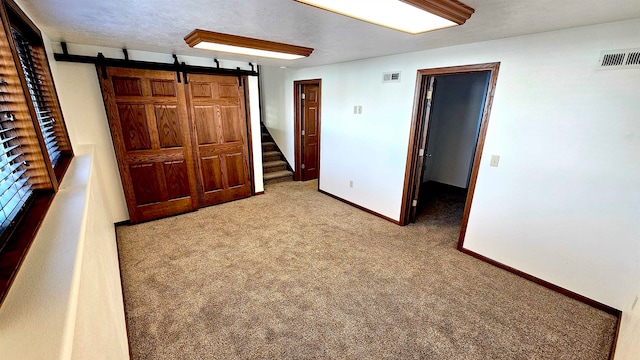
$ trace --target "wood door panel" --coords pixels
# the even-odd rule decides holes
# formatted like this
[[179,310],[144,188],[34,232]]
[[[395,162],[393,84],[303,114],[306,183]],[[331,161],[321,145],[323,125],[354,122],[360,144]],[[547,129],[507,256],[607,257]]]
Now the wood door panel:
[[309,102],[314,103],[318,103],[318,99],[319,95],[318,90],[320,89],[313,87],[309,87],[309,88],[306,92],[306,98]]
[[317,161],[318,155],[317,146],[317,142],[309,144],[305,147],[305,156],[307,160],[306,159],[305,166],[306,164],[305,170],[308,172],[312,172],[317,171]]
[[176,97],[177,93],[175,81],[171,80],[166,80],[152,79],[150,80],[151,90],[151,96],[156,97]]
[[125,155],[122,159],[129,163],[136,163],[155,162],[164,160],[171,161],[184,160],[185,158],[184,150],[180,148],[172,148],[168,149],[163,149],[161,154],[158,154],[158,151],[156,149],[139,151]]
[[115,95],[119,97],[124,96],[143,96],[142,83],[141,79],[136,77],[121,77],[115,76],[111,78]]
[[172,161],[163,163],[166,182],[168,199],[174,199],[186,197],[190,196],[190,190],[187,166],[184,160]]
[[219,115],[221,119],[223,132],[223,141],[225,143],[242,141],[244,136],[243,127],[247,125],[239,118],[239,110],[237,106],[219,106]]
[[154,107],[160,146],[161,148],[182,147],[184,137],[180,120],[177,106],[171,106],[162,105]]
[[118,111],[124,139],[124,144],[127,151],[152,149],[152,144],[149,132],[148,120],[146,114],[146,110],[144,105],[118,105]]
[[244,147],[242,143],[238,142],[234,142],[230,143],[220,144],[213,146],[200,146],[199,153],[199,157],[205,157],[217,155],[221,155],[229,153],[236,153],[240,152],[243,153]]
[[142,205],[138,207],[137,212],[139,217],[145,219],[157,219],[188,212],[193,211],[194,209],[192,202],[190,198],[179,198],[177,199],[170,200],[163,202],[154,204]]
[[174,72],[135,69],[107,68],[108,79],[99,76],[106,108],[131,222],[135,223],[154,219],[197,209],[198,194],[192,146],[184,85],[178,85]]
[[[307,137],[308,136],[316,136],[317,134],[317,122],[315,121],[309,121],[305,123],[305,129]],[[307,119],[314,120],[318,118],[318,111],[317,107],[309,107],[307,113]]]
[[195,149],[199,163],[200,177],[202,184],[201,206],[205,206],[246,197],[251,195],[251,182],[249,168],[249,155],[244,91],[238,82],[237,77],[193,74],[190,79],[189,90],[191,106],[197,138]]
[[203,82],[194,82],[193,79],[190,83],[191,93],[192,99],[197,101],[202,98],[211,100],[213,97],[213,87],[211,83]]
[[194,107],[192,112],[196,130],[197,141],[198,145],[211,144],[215,144],[219,143],[218,127],[215,121],[215,110],[214,106],[203,106],[199,105]]
[[223,173],[222,162],[219,156],[212,156],[208,157],[204,157],[201,159],[203,188],[205,192],[209,192],[214,191],[221,190],[225,188],[223,180],[224,176]]
[[129,171],[137,205],[142,205],[161,202],[162,198],[161,188],[158,180],[159,176],[157,169],[154,163],[148,163],[146,164],[137,164],[129,166]]
[[219,93],[219,98],[222,99],[232,99],[236,102],[239,97],[239,88],[237,83],[238,82],[234,79],[233,83],[221,84],[220,83],[218,87]]
[[240,186],[243,186],[245,181],[243,154],[241,153],[229,154],[225,155],[225,163],[226,175],[227,183],[229,188]]

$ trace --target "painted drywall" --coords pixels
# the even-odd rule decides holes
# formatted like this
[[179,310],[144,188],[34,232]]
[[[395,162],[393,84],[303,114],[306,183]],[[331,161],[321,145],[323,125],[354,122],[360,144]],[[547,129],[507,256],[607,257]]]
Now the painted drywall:
[[[106,200],[114,221],[119,222],[125,221],[129,218],[108,123],[95,65],[61,62],[56,62],[51,55],[50,60],[55,66],[52,70],[63,112],[73,145],[95,144],[97,153],[97,166],[104,181],[107,195]],[[260,116],[257,77],[249,77],[249,99],[251,120],[254,172],[254,184],[256,192],[263,191],[262,170],[262,153],[259,122]],[[101,48],[93,46],[69,44],[70,54],[94,56],[100,51],[107,57],[122,58],[122,49]],[[173,62],[172,55],[129,50],[129,55],[132,60],[140,60],[162,62]],[[191,65],[206,66],[216,66],[211,59],[184,56],[179,59]],[[221,60],[221,66],[246,69],[250,69],[249,64]],[[50,46],[56,52],[61,52],[60,45],[55,43]]]
[[[261,83],[262,111],[262,121],[276,143],[289,165],[295,170],[295,152],[293,130],[293,118],[289,118],[287,111],[288,107],[282,105],[289,101],[293,104],[293,84],[289,87],[284,87],[289,82],[284,80],[289,73],[286,69],[278,68],[261,67],[260,77]],[[286,95],[289,91],[291,94],[291,98]]]
[[101,201],[104,195],[96,164],[94,146],[76,146],[76,153],[46,216],[0,309],[0,357],[7,360],[104,358],[109,359],[127,359],[129,355],[120,277],[113,220]]
[[249,103],[250,121],[252,132],[249,136],[251,136],[253,156],[254,180],[255,192],[259,193],[264,191],[264,184],[262,166],[262,143],[260,117],[260,103],[259,84],[258,77],[254,76],[248,77],[249,97]]
[[[466,248],[517,269],[621,310],[629,309],[638,289],[629,287],[640,277],[640,222],[636,221],[640,210],[640,130],[638,126],[640,70],[596,70],[601,50],[640,48],[640,19],[565,30],[306,69],[263,68],[266,126],[278,130],[277,145],[287,149],[293,142],[293,80],[322,78],[323,88],[320,189],[393,219],[399,219],[417,70],[422,69],[493,62],[501,62],[491,115],[465,241]],[[401,70],[401,83],[382,83],[382,73]],[[491,154],[501,155],[500,167],[488,167]],[[363,105],[362,115],[353,114],[353,105]]]
[[91,153],[86,155],[91,157],[93,163],[89,180],[90,189],[88,202],[85,210],[85,237],[81,266],[74,271],[79,271],[79,284],[71,359],[101,358],[106,359],[127,359],[129,355],[128,341],[125,322],[123,292],[121,285],[119,261],[114,224],[109,209],[105,207],[105,188],[103,179],[98,175],[95,146],[91,146]]
[[112,218],[117,222],[128,220],[128,213],[118,169],[103,101],[95,66],[87,64],[77,64],[52,61],[56,64],[57,69],[54,74],[58,95],[65,120],[73,146],[88,144],[96,144],[96,163],[107,190],[105,200]]
[[489,76],[489,72],[477,73],[441,76],[436,77],[436,84],[433,96],[432,114],[429,121],[429,133],[428,137],[424,171],[423,182],[433,181],[467,189],[476,145]]

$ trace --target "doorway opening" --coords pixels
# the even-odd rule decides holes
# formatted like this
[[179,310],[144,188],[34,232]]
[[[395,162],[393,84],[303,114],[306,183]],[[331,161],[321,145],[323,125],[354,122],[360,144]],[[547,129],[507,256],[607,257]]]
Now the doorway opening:
[[414,111],[408,155],[400,223],[404,225],[420,219],[441,216],[459,216],[461,224],[458,248],[462,247],[470,211],[487,128],[494,90],[498,75],[499,63],[488,63],[475,65],[418,70]]
[[294,88],[295,118],[294,131],[295,139],[294,143],[295,151],[295,165],[294,180],[299,181],[318,179],[320,174],[320,134],[321,112],[321,79],[294,81]]

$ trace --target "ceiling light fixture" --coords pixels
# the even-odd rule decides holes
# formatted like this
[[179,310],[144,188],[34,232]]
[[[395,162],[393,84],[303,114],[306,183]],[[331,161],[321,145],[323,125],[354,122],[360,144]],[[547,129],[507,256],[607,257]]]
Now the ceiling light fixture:
[[456,0],[293,0],[295,1],[368,22],[390,28],[413,34],[464,24],[474,12],[474,9]]
[[310,48],[256,39],[196,29],[186,36],[184,40],[190,47],[215,51],[226,52],[238,54],[289,60],[298,59],[303,57],[307,57],[312,53],[314,49]]

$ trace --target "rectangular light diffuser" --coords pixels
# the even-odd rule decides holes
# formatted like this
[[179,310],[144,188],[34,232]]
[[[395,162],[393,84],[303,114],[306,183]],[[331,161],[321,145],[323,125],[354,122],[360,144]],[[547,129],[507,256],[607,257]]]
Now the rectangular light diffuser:
[[185,41],[190,47],[215,51],[226,52],[245,55],[291,60],[309,56],[315,49],[281,43],[232,35],[213,32],[204,30],[196,29],[185,37]]
[[459,25],[463,24],[474,13],[473,9],[455,0],[295,0],[295,1],[375,24],[413,34]]

